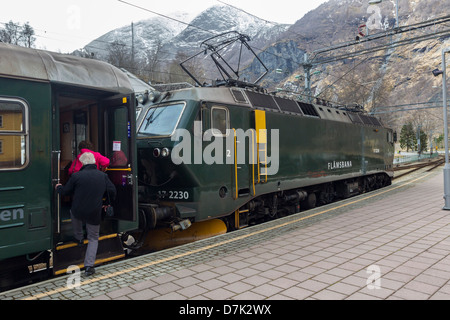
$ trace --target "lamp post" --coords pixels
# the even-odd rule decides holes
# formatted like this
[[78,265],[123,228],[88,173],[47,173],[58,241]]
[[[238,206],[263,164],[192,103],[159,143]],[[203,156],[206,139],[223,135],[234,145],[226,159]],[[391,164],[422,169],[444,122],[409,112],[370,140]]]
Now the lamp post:
[[445,155],[444,178],[444,195],[445,203],[444,210],[450,210],[450,170],[449,157],[448,134],[448,130],[447,107],[447,97],[446,74],[446,67],[445,54],[450,51],[450,47],[446,48],[443,48],[442,53],[443,75],[442,73],[443,81],[442,79],[443,87],[443,98],[444,120],[444,124],[445,146]]
[[444,128],[445,155],[445,165],[443,170],[444,178],[444,196],[445,204],[443,208],[445,210],[450,210],[450,173],[449,154],[448,131],[447,106],[447,96],[446,73],[446,67],[445,54],[450,52],[450,47],[442,48],[442,71],[436,69],[432,71],[433,75],[436,76],[442,74],[443,80],[442,79],[443,95],[443,106]]

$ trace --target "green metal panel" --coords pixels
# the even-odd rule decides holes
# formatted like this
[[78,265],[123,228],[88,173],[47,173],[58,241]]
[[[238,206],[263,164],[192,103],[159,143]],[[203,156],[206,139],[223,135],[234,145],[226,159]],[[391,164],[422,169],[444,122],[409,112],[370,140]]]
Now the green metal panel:
[[20,170],[8,171],[0,171],[0,214],[3,218],[0,222],[0,259],[27,254],[49,249],[52,245],[51,237],[52,233],[51,206],[50,200],[52,196],[51,171],[51,143],[50,134],[52,125],[50,121],[51,117],[51,91],[49,83],[9,79],[0,79],[0,98],[13,97],[25,100],[29,107],[28,111],[29,119],[29,161],[27,166]]
[[[129,120],[124,113],[118,113],[115,128],[120,128],[120,135],[110,133],[109,139],[119,139],[129,150],[127,172],[126,182],[119,185],[129,188],[130,198],[126,221],[112,220],[109,224],[115,232],[137,228],[138,222],[136,212],[137,198],[135,130],[135,97],[127,76],[118,69],[106,63],[9,45],[0,44],[1,56],[0,99],[15,99],[24,103],[29,123],[27,127],[28,132],[19,136],[21,144],[18,148],[20,156],[10,151],[14,155],[11,159],[21,159],[23,146],[25,142],[27,160],[22,167],[11,170],[4,165],[12,160],[3,158],[3,169],[0,165],[0,260],[35,253],[53,248],[55,243],[71,234],[67,223],[60,231],[58,217],[58,202],[53,187],[59,175],[60,163],[58,155],[61,151],[60,126],[60,108],[64,108],[75,99],[86,104],[75,106],[79,108],[90,107],[93,101],[100,103],[92,108],[103,111],[102,103],[110,99],[121,98],[115,105],[105,104],[105,108],[116,107],[127,107]],[[92,127],[99,127],[98,136],[106,131],[103,122],[105,118],[103,113],[93,114]],[[0,129],[0,138],[17,139],[13,134]],[[106,144],[112,149],[112,141],[104,141],[105,137],[97,137],[99,145]],[[64,146],[71,144],[65,140]]]

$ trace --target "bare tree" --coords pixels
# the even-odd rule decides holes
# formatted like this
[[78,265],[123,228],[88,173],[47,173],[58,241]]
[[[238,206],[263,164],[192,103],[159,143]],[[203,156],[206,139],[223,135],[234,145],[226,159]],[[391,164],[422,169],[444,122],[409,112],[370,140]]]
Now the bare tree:
[[[178,52],[175,58],[169,65],[169,81],[174,83],[177,82],[187,82],[195,85],[195,81],[187,74],[183,70],[179,64],[184,61],[189,57],[186,53],[182,52]],[[184,67],[186,67],[192,75],[196,77],[198,81],[203,82],[206,80],[205,76],[205,72],[203,68],[202,63],[199,59],[191,59],[184,64]]]
[[107,62],[108,62],[117,67],[122,68],[130,69],[134,66],[131,65],[131,51],[130,51],[125,43],[121,41],[117,40],[115,40],[109,45],[107,58]]
[[35,32],[34,30],[30,25],[28,21],[23,27],[22,33],[23,37],[23,41],[25,45],[25,46],[30,48],[33,46],[36,39],[34,38]]
[[0,42],[29,47],[33,47],[35,40],[34,34],[35,35],[34,29],[30,26],[28,22],[23,26],[19,25],[21,24],[10,21],[5,24],[5,28],[0,30]]
[[169,82],[173,83],[189,81],[190,78],[184,72],[180,66],[179,63],[187,59],[187,55],[185,53],[179,52],[176,55],[175,59],[171,62],[170,62],[168,67],[169,73]]
[[12,44],[19,45],[19,44],[21,37],[21,33],[19,24],[13,22],[13,21],[9,21],[11,22],[6,23],[4,29],[0,30],[0,40],[3,42]]
[[146,76],[148,79],[148,81],[155,82],[160,82],[164,80],[161,70],[159,70],[162,64],[162,61],[169,55],[162,50],[163,46],[163,42],[161,39],[157,39],[153,47],[145,52],[145,62],[143,66],[143,70],[145,70],[145,74],[142,76]]

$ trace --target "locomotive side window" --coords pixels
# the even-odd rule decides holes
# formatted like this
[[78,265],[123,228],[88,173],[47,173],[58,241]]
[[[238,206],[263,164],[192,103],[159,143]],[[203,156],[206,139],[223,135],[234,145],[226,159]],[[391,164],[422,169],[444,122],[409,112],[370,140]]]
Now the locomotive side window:
[[387,141],[392,144],[394,143],[394,141],[393,132],[389,130],[387,132]]
[[16,99],[0,99],[0,139],[1,143],[0,156],[0,170],[15,170],[24,168],[28,162],[28,105],[23,101]]
[[227,129],[231,128],[230,127],[229,122],[229,116],[228,109],[223,107],[212,107],[211,112],[211,128],[214,135],[221,136],[219,135],[225,136],[227,133]]

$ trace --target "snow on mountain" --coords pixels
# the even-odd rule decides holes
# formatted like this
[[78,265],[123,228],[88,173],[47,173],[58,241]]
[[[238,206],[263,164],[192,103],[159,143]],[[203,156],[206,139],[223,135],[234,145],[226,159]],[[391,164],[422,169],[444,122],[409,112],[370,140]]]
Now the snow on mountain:
[[[194,18],[187,13],[176,12],[170,15],[174,20],[158,16],[145,20],[133,23],[134,31],[134,43],[136,55],[144,57],[146,52],[154,50],[157,45],[163,45],[175,37],[186,28],[186,25]],[[132,45],[132,29],[130,24],[111,31],[94,40],[84,47],[85,50],[94,54],[99,59],[107,60],[110,46],[112,43],[117,42],[124,44],[126,50],[131,51]],[[184,24],[178,21],[186,22]]]
[[[159,45],[161,59],[171,62],[179,53],[186,57],[200,50],[200,43],[213,36],[230,31],[237,31],[248,35],[251,39],[250,45],[256,50],[261,50],[273,43],[280,34],[288,29],[289,25],[275,25],[261,20],[229,6],[223,5],[216,5],[202,12],[194,18],[185,13],[169,14],[174,20],[163,17],[156,17],[134,23],[134,46],[136,57],[146,59],[149,53],[153,53]],[[88,44],[84,49],[88,52],[93,53],[97,58],[107,60],[111,43],[119,42],[125,45],[125,49],[131,52],[132,40],[131,24],[111,31]],[[234,51],[234,47],[228,49],[230,56]]]

